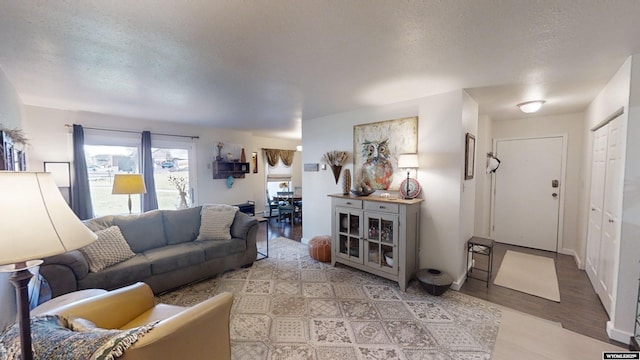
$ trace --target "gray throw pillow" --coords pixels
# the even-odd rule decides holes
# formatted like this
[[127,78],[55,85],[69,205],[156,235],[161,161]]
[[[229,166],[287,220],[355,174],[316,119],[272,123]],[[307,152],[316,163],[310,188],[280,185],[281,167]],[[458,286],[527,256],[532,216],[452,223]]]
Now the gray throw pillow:
[[167,244],[172,245],[192,241],[196,239],[198,235],[201,222],[201,215],[200,217],[201,206],[191,208],[175,210],[162,210],[163,216],[164,228],[167,241]]
[[106,229],[95,232],[98,237],[96,241],[80,249],[87,260],[89,266],[89,270],[94,273],[135,256],[122,234],[118,226],[113,226]]
[[154,210],[138,215],[132,215],[116,216],[113,221],[114,225],[119,226],[125,238],[134,253],[141,253],[145,251],[167,245],[164,230],[162,211]]

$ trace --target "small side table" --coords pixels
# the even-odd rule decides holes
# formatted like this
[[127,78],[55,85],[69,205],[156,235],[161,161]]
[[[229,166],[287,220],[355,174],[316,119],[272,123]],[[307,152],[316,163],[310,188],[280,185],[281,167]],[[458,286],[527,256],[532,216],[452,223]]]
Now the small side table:
[[256,260],[256,261],[265,259],[269,257],[269,221],[267,218],[261,217],[253,217],[260,223],[266,222],[266,230],[265,228],[266,236],[266,253],[263,253],[259,251],[258,252],[259,257]]
[[32,315],[41,315],[56,309],[74,302],[90,298],[101,295],[108,292],[107,290],[101,289],[87,289],[83,290],[76,291],[59,296],[52,299],[43,303],[35,308],[29,313]]
[[[474,269],[483,271],[487,273],[486,280],[477,278],[478,280],[482,280],[487,282],[487,288],[490,282],[492,272],[493,262],[493,250],[494,240],[486,238],[478,237],[475,236],[467,241],[467,278]],[[488,257],[488,264],[487,269],[477,268],[475,266],[473,256],[474,254],[483,255]],[[472,264],[470,268],[468,267],[469,261],[469,254],[471,254]]]

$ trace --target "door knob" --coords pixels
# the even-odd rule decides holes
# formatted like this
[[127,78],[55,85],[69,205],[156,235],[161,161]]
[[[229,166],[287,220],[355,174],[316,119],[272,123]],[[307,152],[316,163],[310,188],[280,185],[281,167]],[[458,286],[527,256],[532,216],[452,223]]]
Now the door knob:
[[556,193],[552,193],[552,195],[554,198],[558,196],[558,194]]

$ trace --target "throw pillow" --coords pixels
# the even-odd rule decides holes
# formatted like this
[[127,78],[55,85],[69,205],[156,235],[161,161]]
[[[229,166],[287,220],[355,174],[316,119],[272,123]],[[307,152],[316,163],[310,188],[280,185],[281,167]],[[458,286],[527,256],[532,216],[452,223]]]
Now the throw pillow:
[[201,223],[198,238],[195,240],[226,240],[231,239],[230,229],[239,207],[221,204],[210,204],[208,205],[203,205],[201,212]]
[[87,260],[91,272],[98,272],[103,269],[110,266],[128,259],[135,256],[121,232],[119,226],[112,226],[106,229],[94,233],[99,237],[96,241],[78,250],[80,250]]
[[136,253],[142,253],[148,250],[153,249],[167,245],[164,229],[162,211],[160,210],[153,210],[141,214],[125,215],[118,215],[114,217],[113,224],[118,226],[132,250]]
[[193,208],[173,210],[162,210],[164,227],[167,243],[169,245],[177,244],[186,242],[190,242],[196,239],[201,225],[201,205]]

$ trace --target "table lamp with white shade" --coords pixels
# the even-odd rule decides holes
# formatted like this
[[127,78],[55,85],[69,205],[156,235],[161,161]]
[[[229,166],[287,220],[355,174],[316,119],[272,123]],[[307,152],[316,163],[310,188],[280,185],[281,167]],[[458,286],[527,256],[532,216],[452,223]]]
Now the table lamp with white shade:
[[409,200],[409,182],[410,170],[419,168],[418,155],[415,153],[405,153],[399,155],[398,162],[398,168],[407,170],[407,176],[406,187],[405,198]]
[[69,207],[55,184],[53,177],[50,173],[16,172],[0,171],[0,195],[4,205],[0,211],[0,265],[0,271],[13,273],[10,280],[16,289],[18,308],[22,359],[32,359],[31,334],[28,293],[27,285],[33,274],[27,269],[40,265],[43,258],[63,253],[83,247],[96,240],[97,236],[82,223]]
[[115,174],[113,183],[112,194],[128,194],[128,204],[129,214],[133,213],[132,212],[132,207],[131,194],[142,194],[146,193],[146,189],[144,180],[142,174]]

